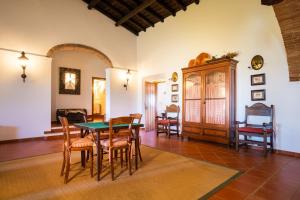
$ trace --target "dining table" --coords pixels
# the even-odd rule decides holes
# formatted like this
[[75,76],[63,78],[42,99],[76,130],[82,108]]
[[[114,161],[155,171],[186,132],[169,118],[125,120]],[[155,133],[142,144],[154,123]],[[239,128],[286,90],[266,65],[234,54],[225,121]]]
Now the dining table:
[[[95,142],[97,151],[97,179],[99,182],[100,178],[100,155],[101,145],[100,141],[101,133],[104,133],[105,131],[109,131],[109,123],[107,122],[87,122],[83,123],[77,123],[73,124],[75,127],[80,128],[80,136],[84,138],[86,131],[91,132],[96,134]],[[138,169],[138,165],[139,155],[138,150],[140,143],[139,138],[140,140],[139,132],[140,128],[144,126],[143,124],[139,123],[132,123],[131,125],[134,132],[136,138],[135,145],[135,167],[136,171]],[[130,124],[119,124],[113,126],[114,131],[119,131],[117,130],[128,128]],[[85,151],[81,151],[81,163],[84,168],[85,166]]]

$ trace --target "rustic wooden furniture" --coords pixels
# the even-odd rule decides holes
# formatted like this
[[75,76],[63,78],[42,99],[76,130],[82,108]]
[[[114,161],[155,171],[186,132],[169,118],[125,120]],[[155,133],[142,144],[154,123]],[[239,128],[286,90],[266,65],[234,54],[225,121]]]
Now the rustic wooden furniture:
[[[140,148],[140,144],[141,140],[140,136],[135,133],[135,131],[133,131],[132,139],[135,143],[134,142],[135,146],[135,150],[138,150],[136,151],[135,152],[136,155],[138,152],[139,156],[141,162],[142,160],[142,158]],[[141,123],[142,115],[143,114],[137,113],[133,113],[135,114],[130,114],[130,118],[131,117],[133,118],[133,122],[140,124]]]
[[[247,105],[245,108],[245,121],[242,122],[236,121],[236,149],[238,152],[240,146],[242,145],[255,144],[259,146],[262,146],[264,150],[264,155],[267,156],[268,146],[269,144],[270,148],[270,149],[273,153],[273,141],[274,131],[273,126],[274,106],[272,105],[269,107],[264,104],[260,103],[256,103],[249,107]],[[249,124],[249,118],[252,117],[264,117],[268,118],[268,122],[260,123],[262,124],[257,124],[257,122],[254,124],[250,124],[251,122]],[[263,138],[263,142],[259,141],[248,138],[250,137],[256,137]],[[243,140],[238,136],[244,136]],[[239,126],[243,124],[244,126],[242,127]],[[267,141],[268,139],[269,137],[269,142]]]
[[[170,104],[172,105],[166,107],[166,118],[168,122],[168,126],[167,131],[168,129],[168,135],[170,139],[171,134],[176,134],[178,138],[179,136],[179,124],[180,126],[179,117],[180,107],[174,104]],[[173,128],[174,127],[176,128]]]
[[182,121],[182,138],[187,137],[208,141],[211,141],[226,144],[230,144],[233,139],[234,135],[235,108],[236,98],[235,84],[236,82],[236,66],[238,62],[236,60],[223,58],[210,61],[209,63],[192,67],[182,69],[183,75],[183,97],[182,106],[183,110]]
[[[101,168],[100,161],[100,153],[101,147],[100,140],[102,139],[101,136],[106,133],[104,132],[109,130],[109,123],[107,122],[90,122],[86,123],[75,123],[74,126],[80,128],[81,130],[81,137],[84,137],[84,134],[85,130],[89,130],[89,131],[97,134],[95,134],[96,136],[95,140],[97,151],[97,179],[99,182],[100,178],[100,166]],[[134,129],[135,135],[136,133],[139,138],[139,128],[145,126],[142,124],[133,123],[132,125],[132,129]],[[122,124],[118,125],[114,125],[113,127],[116,131],[124,128],[124,129],[128,128],[129,124]],[[81,154],[81,163],[84,164],[85,162],[85,155],[84,150]],[[135,155],[135,165],[136,171],[138,168],[138,161],[139,157],[138,153],[136,157]]]
[[56,112],[56,119],[58,123],[59,121],[59,117],[65,117],[67,118],[69,123],[77,123],[84,122],[85,119],[83,118],[87,118],[87,111],[86,109],[78,108],[74,108],[70,109],[57,109]]
[[[114,156],[116,151],[120,150],[121,154],[121,167],[123,164],[123,150],[125,150],[126,154],[126,159],[128,166],[129,171],[129,175],[131,175],[131,144],[132,140],[131,138],[133,133],[132,132],[132,126],[133,118],[131,117],[117,117],[119,118],[114,118],[110,119],[109,124],[109,139],[103,140],[100,141],[101,146],[100,157],[101,161],[100,166],[100,172],[101,174],[102,166],[101,162],[102,164],[103,153],[104,151],[108,153],[109,155],[109,160],[111,172],[111,179],[114,180]],[[128,128],[122,130],[121,134],[119,136],[119,133],[115,131],[116,130],[112,127],[114,126],[122,124],[128,124]]]
[[[65,176],[64,183],[67,183],[70,169],[70,165],[71,153],[73,151],[80,151],[84,152],[87,151],[90,153],[91,157],[91,163],[90,170],[91,178],[93,175],[93,141],[87,138],[77,138],[73,140],[71,140],[70,135],[70,133],[68,121],[66,117],[59,117],[59,119],[62,125],[64,134],[63,156],[63,162],[61,171],[61,175],[62,177],[65,171]],[[85,162],[85,160],[82,161]],[[82,165],[85,166],[85,165],[86,164]]]
[[156,116],[155,119],[155,127],[157,128],[155,128],[157,136],[161,133],[166,133],[164,134],[168,135],[168,122],[166,118],[166,114],[165,113],[161,113],[161,116]]

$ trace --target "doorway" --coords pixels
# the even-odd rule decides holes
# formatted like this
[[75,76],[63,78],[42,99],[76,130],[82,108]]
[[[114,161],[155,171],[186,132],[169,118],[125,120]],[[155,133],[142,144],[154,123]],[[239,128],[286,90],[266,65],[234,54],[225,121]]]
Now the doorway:
[[155,130],[155,124],[156,110],[157,92],[157,83],[149,82],[145,82],[145,127],[146,131],[151,131]]
[[93,121],[103,121],[105,117],[106,107],[106,82],[105,78],[93,77],[92,80],[92,117]]

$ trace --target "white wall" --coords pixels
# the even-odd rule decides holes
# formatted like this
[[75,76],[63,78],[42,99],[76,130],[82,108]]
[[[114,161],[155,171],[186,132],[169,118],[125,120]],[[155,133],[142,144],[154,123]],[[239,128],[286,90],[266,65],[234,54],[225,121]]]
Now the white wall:
[[[107,68],[107,64],[103,61],[96,55],[86,51],[58,51],[54,53],[52,63],[52,77],[51,114],[51,119],[52,121],[56,120],[56,109],[65,108],[84,108],[88,110],[88,114],[92,114],[92,77],[96,77],[105,78],[105,68]],[[73,68],[81,70],[81,88],[80,95],[59,94],[59,67]]]
[[137,97],[138,76],[137,72],[131,71],[131,77],[128,83],[128,89],[126,90],[123,86],[126,82],[126,78],[125,74],[128,72],[126,70],[107,68],[106,71],[106,120],[113,117],[123,116],[127,116],[132,113],[136,113],[138,109],[138,95]]
[[27,78],[25,84],[20,76],[22,72],[22,68],[18,64],[17,59],[21,54],[9,52],[0,51],[0,131],[0,140],[7,140],[21,138],[37,137],[42,135],[44,131],[50,128],[50,111],[51,107],[50,96],[51,77],[50,79],[51,69],[51,59],[43,57],[39,57],[26,55],[29,59],[29,64],[26,70]]
[[50,48],[56,45],[66,43],[73,43],[86,45],[98,49],[110,58],[114,66],[119,66],[129,68],[136,68],[136,36],[131,33],[127,30],[121,27],[116,27],[113,21],[97,11],[87,9],[87,4],[81,0],[53,0],[49,1],[41,0],[28,0],[24,1],[16,0],[0,0],[1,4],[0,9],[0,46],[4,48],[8,48],[43,54],[46,54]]
[[[241,0],[230,0],[226,1],[214,0],[202,0],[198,6],[194,4],[188,7],[186,12],[180,11],[175,17],[168,17],[164,23],[157,24],[154,29],[149,29],[146,33],[142,33],[138,38],[138,70],[142,77],[139,80],[139,91],[142,95],[142,81],[144,77],[159,73],[167,73],[171,75],[174,70],[180,73],[180,69],[187,66],[190,59],[195,58],[200,52],[207,52],[213,55],[222,55],[229,51],[239,51],[240,55],[236,58],[239,62],[237,72],[237,119],[242,120],[244,116],[244,106],[252,104],[250,96],[251,89],[258,89],[265,88],[267,93],[267,100],[263,103],[275,105],[276,121],[276,148],[289,151],[300,152],[300,136],[299,117],[300,109],[299,105],[300,99],[300,82],[289,82],[288,77],[288,68],[285,50],[279,26],[272,7],[261,5],[260,0],[247,1]],[[248,69],[252,57],[257,54],[262,55],[265,60],[265,64],[262,70],[256,71]],[[251,87],[250,82],[250,74],[266,73],[266,86],[261,86]],[[139,97],[139,110],[143,110],[143,101]]]
[[[95,10],[87,10],[87,4],[80,0],[28,0],[24,1],[16,0],[0,0],[0,47],[36,53],[45,55],[52,47],[59,44],[70,43],[81,44],[98,49],[111,59],[114,66],[135,69],[137,60],[136,49],[136,36],[125,29],[121,27],[116,27],[113,21]],[[0,140],[42,136],[44,130],[49,130],[51,117],[51,96],[51,77],[50,60],[49,66],[43,63],[37,65],[28,73],[29,77],[36,73],[42,75],[34,79],[32,83],[20,84],[16,85],[15,81],[20,81],[20,69],[9,73],[5,71],[16,69],[10,69],[3,59],[0,60],[1,72],[0,76],[6,78],[1,83],[0,100],[1,108],[5,105],[6,109],[0,112],[0,127],[7,127],[5,131],[1,131],[1,135]],[[10,56],[10,62],[15,62],[15,57],[19,55]],[[35,114],[35,121],[32,121],[32,114]],[[32,60],[39,59],[32,56]],[[6,53],[0,52],[6,56]]]

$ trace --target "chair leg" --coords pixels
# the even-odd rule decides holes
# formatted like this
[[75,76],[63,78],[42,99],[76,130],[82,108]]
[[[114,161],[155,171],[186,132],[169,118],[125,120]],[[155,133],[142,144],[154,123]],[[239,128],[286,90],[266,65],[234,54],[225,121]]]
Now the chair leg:
[[129,144],[127,153],[126,157],[128,157],[128,165],[129,175],[132,175],[131,168],[132,168],[131,163],[131,157],[130,159],[131,155],[131,144],[130,146]]
[[66,153],[65,148],[64,146],[63,155],[63,161],[61,170],[61,174],[59,175],[63,176],[65,168],[66,157]]
[[90,152],[88,151],[87,150],[86,161],[87,163],[89,159],[89,156]]
[[66,184],[68,181],[69,174],[70,168],[70,162],[71,152],[67,151],[66,152],[66,163],[67,161],[66,166],[66,170],[64,182]]
[[236,141],[236,151],[239,151],[239,134],[237,130],[236,132],[236,137],[235,135],[236,139],[235,137]]
[[264,134],[263,140],[264,144],[263,143],[264,149],[264,155],[266,158],[267,154],[267,136]]
[[90,152],[91,160],[91,164],[90,162],[91,166],[90,169],[91,177],[93,177],[93,148],[88,152]]
[[114,179],[114,162],[113,153],[114,153],[113,149],[109,149],[109,159],[111,172],[111,176],[112,182]]
[[168,123],[168,127],[167,134],[170,139],[171,134],[170,136],[171,132],[170,129],[171,127],[170,123],[169,125]]
[[179,127],[177,123],[176,125],[176,132],[178,138],[179,136]]
[[271,152],[273,153],[274,152],[273,139],[273,134],[271,134],[270,139]]
[[121,164],[121,168],[123,168],[123,149],[120,149],[120,158]]
[[[138,146],[138,152],[141,163],[143,161],[142,158],[140,148],[140,142],[139,144],[140,139],[139,139],[138,144],[137,148]],[[137,141],[136,140],[136,142],[137,142]]]

